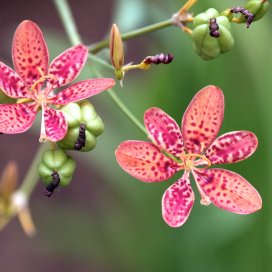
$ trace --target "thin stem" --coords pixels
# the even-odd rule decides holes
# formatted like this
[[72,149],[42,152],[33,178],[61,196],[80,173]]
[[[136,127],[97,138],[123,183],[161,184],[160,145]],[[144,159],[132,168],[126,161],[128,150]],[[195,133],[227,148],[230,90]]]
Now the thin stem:
[[[134,30],[130,32],[124,33],[126,34],[121,35],[122,40],[125,41],[139,36],[148,33],[153,32],[157,30],[171,26],[173,24],[172,19],[170,19],[157,23],[141,28]],[[102,50],[103,49],[109,46],[109,39],[105,39],[107,40],[103,40],[93,45],[90,45],[89,48],[89,52],[95,54]]]
[[[68,36],[71,42],[73,41],[72,37],[76,36],[77,37],[79,42],[81,42],[81,39],[76,29],[76,26],[73,26],[75,23],[74,19],[73,19],[71,11],[69,10],[69,6],[66,0],[54,0],[57,10],[59,13],[62,19],[62,21]],[[107,91],[107,93],[115,103],[120,110],[125,114],[130,121],[134,124],[146,135],[146,131],[144,127],[141,123],[130,111],[120,99],[115,92],[111,89]],[[99,72],[95,69],[94,68],[95,73],[99,76],[100,76]],[[69,21],[69,24],[66,23]]]
[[39,177],[37,171],[37,167],[40,161],[42,153],[46,150],[46,144],[42,143],[44,144],[40,144],[40,146],[37,151],[33,160],[23,181],[22,182],[21,186],[19,189],[25,196],[29,196],[32,192],[36,185],[39,179]]
[[53,0],[56,7],[56,8],[59,12],[60,17],[65,28],[70,41],[73,45],[75,45],[81,43],[81,39],[79,34],[77,30],[76,24],[74,23],[74,19],[70,8],[69,5],[66,0]]
[[136,126],[146,135],[147,133],[145,128],[142,124],[131,112],[120,99],[113,89],[109,89],[106,93],[108,94],[110,98],[114,101],[117,106],[131,122]]

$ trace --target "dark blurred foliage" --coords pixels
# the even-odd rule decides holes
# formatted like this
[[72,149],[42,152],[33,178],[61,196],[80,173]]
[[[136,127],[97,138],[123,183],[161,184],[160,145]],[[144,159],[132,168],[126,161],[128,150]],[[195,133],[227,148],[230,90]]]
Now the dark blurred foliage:
[[[121,141],[129,139],[146,139],[119,111],[105,93],[91,99],[105,124],[105,133],[99,137],[96,149],[88,154],[72,153],[77,161],[76,175],[69,187],[62,189],[49,200],[43,195],[43,183],[39,183],[29,202],[39,234],[33,239],[26,238],[15,218],[0,235],[0,271],[11,272],[46,271],[92,271],[96,272],[109,271],[193,271],[210,272],[271,271],[272,237],[271,211],[272,157],[272,112],[271,108],[272,94],[271,68],[272,60],[271,48],[272,40],[271,30],[272,16],[270,11],[267,16],[246,29],[245,25],[234,25],[235,46],[232,51],[210,62],[203,61],[193,51],[190,37],[173,27],[126,42],[126,62],[138,62],[148,55],[171,52],[176,56],[172,64],[153,67],[149,72],[133,71],[127,74],[124,83],[124,88],[116,87],[118,94],[135,115],[142,120],[144,111],[153,106],[161,107],[180,123],[182,115],[191,99],[198,90],[210,83],[221,87],[225,95],[225,119],[220,133],[243,129],[253,131],[259,137],[259,147],[256,153],[246,161],[223,167],[237,172],[250,181],[263,197],[263,209],[255,214],[244,216],[232,214],[212,206],[206,207],[200,205],[197,190],[195,205],[186,224],[175,230],[166,225],[161,216],[161,198],[166,188],[179,177],[180,173],[171,180],[155,184],[144,184],[126,174],[117,164],[113,153]],[[166,19],[180,8],[183,1],[176,0],[168,1],[157,0],[149,1],[95,1],[80,0],[70,2],[80,33],[86,44],[98,41],[108,33],[112,22],[116,22],[121,32]],[[10,51],[13,33],[17,25],[24,19],[30,19],[38,23],[44,33],[52,58],[70,45],[52,1],[19,1],[11,0],[2,2],[0,13],[0,60],[11,65]],[[25,134],[11,136],[1,135],[0,170],[12,158],[18,162],[22,179],[38,145],[38,135],[39,125],[37,121],[37,126]],[[210,1],[200,1],[193,10],[197,13],[212,7],[223,9],[237,5],[237,1]],[[87,66],[80,79],[94,76]],[[113,76],[110,71],[105,71],[104,76]],[[238,5],[243,5],[244,1],[240,0]]]

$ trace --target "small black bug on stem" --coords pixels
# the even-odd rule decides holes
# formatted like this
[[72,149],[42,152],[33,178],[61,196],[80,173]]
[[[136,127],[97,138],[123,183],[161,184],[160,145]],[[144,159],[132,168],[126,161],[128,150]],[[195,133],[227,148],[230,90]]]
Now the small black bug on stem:
[[216,18],[211,18],[210,20],[209,27],[210,33],[209,31],[210,35],[211,36],[217,38],[220,36],[220,32],[218,31],[219,29],[219,25],[217,23]]
[[160,53],[162,54],[158,54],[154,56],[150,56],[146,57],[143,61],[143,63],[150,64],[157,64],[155,65],[159,64],[164,63],[162,64],[167,64],[171,63],[174,58],[174,56],[173,55],[169,53],[168,54]]
[[45,194],[47,197],[51,197],[54,191],[58,186],[60,182],[60,178],[58,173],[55,169],[51,175],[52,177],[52,182],[48,185],[46,186],[45,190]]
[[77,150],[81,150],[84,146],[85,148],[86,138],[86,125],[83,123],[81,123],[79,129],[79,135],[75,144],[74,145],[74,149]]
[[247,28],[249,28],[249,27],[253,21],[255,16],[255,15],[251,13],[247,10],[242,7],[238,7],[240,6],[236,7],[230,10],[233,13],[240,13],[244,16],[246,20]]

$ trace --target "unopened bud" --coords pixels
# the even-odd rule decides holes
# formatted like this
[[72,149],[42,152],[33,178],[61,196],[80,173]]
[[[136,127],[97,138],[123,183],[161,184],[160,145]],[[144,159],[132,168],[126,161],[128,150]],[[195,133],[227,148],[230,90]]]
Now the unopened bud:
[[246,9],[254,15],[254,17],[253,21],[256,21],[260,19],[265,15],[268,10],[269,6],[269,2],[266,0],[252,0],[248,1],[244,8]]
[[232,36],[230,23],[228,17],[224,16],[220,16],[217,10],[210,8],[206,12],[198,14],[194,19],[193,23],[194,29],[192,33],[193,44],[195,52],[205,60],[210,60],[215,58],[219,55],[228,51],[232,48],[234,44],[234,40]]
[[116,24],[113,24],[112,29],[111,27],[110,38],[109,46],[110,48],[110,57],[112,64],[114,67],[116,71],[120,71],[120,73],[116,73],[117,77],[119,80],[123,78],[122,68],[124,64],[124,52],[122,39],[118,28]]
[[58,146],[62,149],[69,150],[76,150],[85,152],[90,151],[95,148],[96,144],[96,137],[103,133],[104,129],[104,125],[101,119],[90,102],[86,100],[75,103],[70,103],[62,107],[61,109],[65,116],[68,123],[68,128],[67,132],[63,140],[57,142]]

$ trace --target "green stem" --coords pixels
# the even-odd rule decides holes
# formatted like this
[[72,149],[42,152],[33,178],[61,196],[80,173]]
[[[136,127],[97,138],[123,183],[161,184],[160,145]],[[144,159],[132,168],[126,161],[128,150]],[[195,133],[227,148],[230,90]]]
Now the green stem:
[[[81,39],[77,31],[73,17],[68,4],[66,0],[54,0],[55,5],[58,12],[59,13],[66,31],[69,38],[72,43],[76,39],[74,38],[75,36],[77,40],[80,44],[81,40]],[[111,98],[115,103],[120,110],[124,113],[131,122],[137,126],[140,130],[146,134],[146,131],[144,127],[141,123],[130,111],[120,99],[117,95],[112,89],[107,92]],[[99,75],[98,71],[94,69],[96,74]]]
[[19,189],[19,191],[23,192],[26,196],[30,196],[36,185],[39,180],[39,176],[37,171],[37,167],[40,161],[42,153],[47,149],[46,144],[42,143],[44,144],[40,144],[40,146],[38,149],[25,177]]
[[[125,41],[139,36],[148,33],[153,32],[160,29],[168,27],[172,25],[173,25],[172,19],[170,19],[157,23],[141,28],[132,31],[121,35],[122,40]],[[109,39],[105,39],[107,40],[103,40],[93,45],[90,45],[89,48],[89,52],[95,54],[102,50],[103,49],[109,46]]]
[[70,41],[73,45],[75,45],[81,43],[81,39],[79,34],[77,30],[76,24],[74,22],[73,16],[70,8],[69,5],[66,0],[53,0],[56,7],[56,8],[59,12],[60,17],[65,28]]
[[[106,92],[112,100],[128,119],[136,126],[146,135],[147,133],[145,128],[142,124],[131,112],[126,106],[120,99],[116,93],[113,89],[110,89]],[[95,71],[96,75],[99,77],[101,77],[100,73],[97,71]]]

